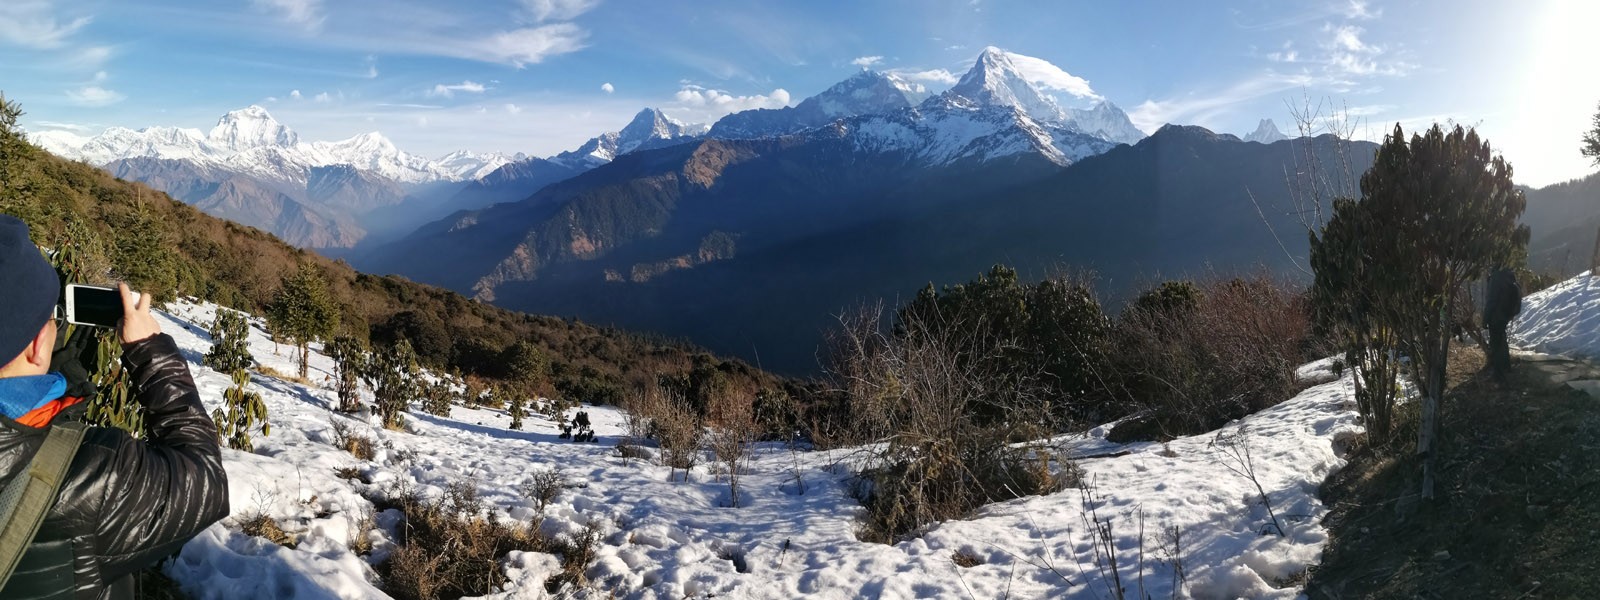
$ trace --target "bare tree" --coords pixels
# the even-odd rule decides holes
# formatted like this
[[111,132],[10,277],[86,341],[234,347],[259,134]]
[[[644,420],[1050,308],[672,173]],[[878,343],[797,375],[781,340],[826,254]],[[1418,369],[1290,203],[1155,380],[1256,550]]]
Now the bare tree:
[[751,447],[761,432],[749,397],[724,388],[713,393],[708,406],[709,427],[706,437],[706,444],[725,470],[730,493],[730,507],[740,508],[740,476],[750,455]]

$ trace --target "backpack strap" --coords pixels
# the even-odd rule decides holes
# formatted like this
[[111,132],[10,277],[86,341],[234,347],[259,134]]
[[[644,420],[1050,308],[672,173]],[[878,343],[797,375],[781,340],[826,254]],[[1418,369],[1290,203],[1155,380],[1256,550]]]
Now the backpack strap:
[[0,590],[4,588],[26,549],[31,543],[46,514],[53,505],[66,474],[83,438],[87,427],[84,423],[63,420],[53,424],[44,441],[24,469],[0,490]]

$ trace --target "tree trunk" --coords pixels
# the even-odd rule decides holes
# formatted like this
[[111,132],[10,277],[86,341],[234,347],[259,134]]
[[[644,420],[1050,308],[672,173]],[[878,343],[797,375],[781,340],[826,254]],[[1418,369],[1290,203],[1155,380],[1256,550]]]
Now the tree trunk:
[[1595,275],[1597,271],[1600,271],[1600,228],[1597,228],[1596,239],[1594,250],[1591,255],[1590,268],[1590,274]]
[[1439,413],[1441,409],[1447,367],[1450,335],[1448,325],[1450,321],[1446,318],[1449,314],[1450,300],[1446,299],[1438,324],[1434,349],[1430,353],[1435,356],[1427,372],[1428,381],[1426,387],[1419,431],[1418,452],[1423,461],[1423,476],[1421,494],[1422,500],[1431,500],[1435,497],[1434,474],[1435,457],[1437,452]]
[[308,342],[302,340],[298,346],[300,355],[299,370],[299,375],[300,379],[305,380],[308,376]]

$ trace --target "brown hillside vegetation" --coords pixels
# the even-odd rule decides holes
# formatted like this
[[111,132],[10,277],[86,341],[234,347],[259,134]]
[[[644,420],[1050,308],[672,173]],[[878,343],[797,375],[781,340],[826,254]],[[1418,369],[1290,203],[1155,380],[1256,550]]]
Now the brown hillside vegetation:
[[1314,569],[1305,591],[1314,600],[1365,598],[1600,598],[1600,554],[1595,541],[1600,515],[1600,401],[1563,384],[1567,378],[1600,378],[1600,368],[1566,359],[1517,361],[1508,385],[1496,385],[1480,370],[1484,358],[1475,348],[1457,348],[1445,401],[1437,483],[1441,498],[1431,505],[1415,505],[1406,496],[1417,492],[1420,460],[1410,450],[1416,427],[1414,413],[1398,422],[1396,440],[1383,447],[1364,447],[1352,452],[1350,464],[1324,486],[1323,497],[1333,509],[1326,522],[1332,536],[1320,566]]
[[122,279],[165,300],[177,292],[260,314],[285,277],[293,274],[301,262],[316,263],[328,277],[330,290],[342,310],[343,332],[385,343],[404,336],[415,345],[422,360],[432,367],[492,378],[507,377],[502,354],[521,339],[532,342],[550,358],[550,368],[540,390],[580,401],[613,402],[660,374],[683,374],[698,366],[764,387],[777,384],[773,377],[744,364],[715,358],[688,344],[619,331],[555,317],[527,315],[471,301],[454,292],[397,277],[362,274],[347,265],[292,246],[260,230],[215,218],[141,184],[125,181],[86,164],[57,158],[24,142],[8,124],[0,122],[0,176],[0,211],[27,220],[39,245],[75,248],[110,279]]

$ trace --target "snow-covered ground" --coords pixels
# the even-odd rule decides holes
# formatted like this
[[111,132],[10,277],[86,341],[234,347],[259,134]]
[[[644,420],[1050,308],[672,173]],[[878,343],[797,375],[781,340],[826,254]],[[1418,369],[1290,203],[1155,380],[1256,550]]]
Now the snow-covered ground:
[[1574,354],[1600,359],[1600,277],[1594,277],[1587,272],[1524,298],[1521,314],[1510,325],[1508,333],[1513,345],[1553,354]]
[[[612,447],[623,430],[622,415],[609,407],[588,407],[600,444],[579,444],[557,439],[554,423],[533,416],[522,431],[511,431],[502,411],[456,408],[448,419],[412,412],[406,432],[385,431],[370,421],[334,413],[334,392],[255,375],[253,383],[270,409],[271,436],[257,436],[255,453],[224,450],[233,514],[189,543],[165,571],[197,598],[381,598],[369,560],[347,549],[355,536],[369,536],[379,557],[392,546],[398,513],[377,514],[375,532],[357,526],[374,507],[363,494],[402,479],[432,498],[453,482],[471,481],[500,516],[532,522],[534,506],[516,491],[537,469],[558,467],[571,483],[546,511],[545,533],[567,535],[595,522],[605,536],[589,575],[596,591],[560,597],[686,598],[1109,598],[1105,573],[1098,567],[1079,489],[997,503],[964,520],[941,523],[917,539],[893,545],[865,543],[855,538],[857,503],[849,494],[850,451],[792,452],[778,443],[761,447],[743,478],[742,508],[726,508],[727,489],[701,466],[687,483],[672,481],[666,468],[637,460],[624,464]],[[1173,569],[1166,559],[1164,532],[1178,527],[1188,595],[1199,598],[1295,598],[1295,577],[1318,562],[1327,535],[1320,522],[1328,510],[1316,497],[1320,482],[1344,464],[1339,451],[1345,439],[1359,432],[1348,379],[1333,379],[1320,362],[1301,369],[1304,375],[1330,381],[1222,430],[1242,441],[1285,534],[1277,536],[1254,484],[1228,467],[1243,468],[1206,434],[1167,443],[1114,444],[1104,440],[1105,426],[1060,442],[1063,449],[1085,457],[1079,462],[1096,489],[1095,513],[1111,526],[1121,578],[1130,595],[1172,598]],[[209,409],[219,405],[230,378],[200,365],[215,306],[176,303],[161,323],[184,351]],[[550,554],[514,554],[507,560],[511,581],[496,598],[546,598],[543,582],[561,567]],[[293,550],[239,533],[240,522],[259,512],[268,513],[299,541]],[[373,461],[361,461],[331,445],[334,420],[341,420],[382,447]],[[288,347],[275,355],[272,343],[254,327],[250,347],[256,359],[283,373],[295,370]],[[329,358],[313,353],[310,379],[325,384],[333,364]],[[373,484],[340,480],[335,469],[357,467]],[[976,566],[958,567],[952,557],[958,552],[981,559]],[[793,482],[797,470],[805,493]]]

